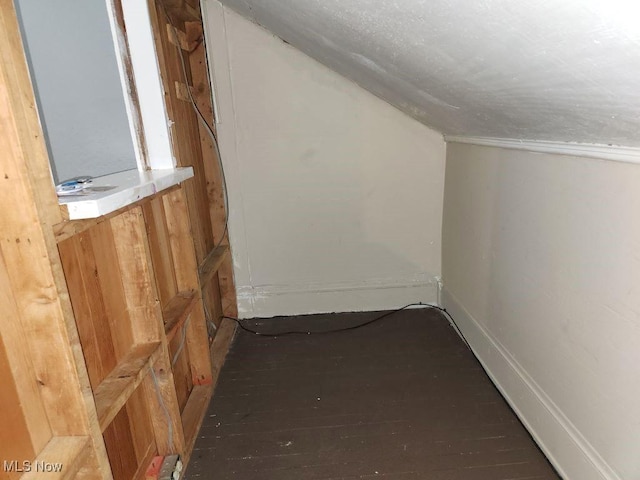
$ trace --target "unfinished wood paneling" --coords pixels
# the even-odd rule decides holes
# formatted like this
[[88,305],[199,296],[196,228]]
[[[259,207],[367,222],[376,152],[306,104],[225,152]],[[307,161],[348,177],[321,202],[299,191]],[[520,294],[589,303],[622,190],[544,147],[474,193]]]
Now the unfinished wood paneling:
[[95,257],[97,276],[99,280],[100,292],[103,299],[112,338],[107,337],[97,340],[107,342],[112,341],[117,360],[127,355],[134,343],[134,339],[128,306],[125,296],[124,286],[114,238],[112,223],[108,221],[96,225],[87,232],[93,246]]
[[[48,440],[42,433],[46,435],[47,431],[50,439],[51,433],[45,418],[45,424],[40,428],[35,428],[27,423],[28,417],[22,407],[16,386],[3,343],[0,341],[0,378],[4,379],[3,386],[0,390],[0,411],[2,415],[3,427],[0,431],[0,458],[10,461],[15,460],[21,462],[25,460],[34,460],[36,452],[42,449]],[[16,479],[20,476],[17,472],[2,471],[0,475],[0,479]],[[36,436],[37,445],[36,447],[30,435]],[[29,408],[31,404],[24,407]]]
[[[0,323],[2,334],[0,341],[0,379],[4,379],[0,402],[0,410],[5,421],[10,423],[0,430],[0,450],[8,449],[13,453],[1,451],[3,458],[31,458],[46,445],[52,435],[44,406],[41,399],[25,335],[19,322],[14,321],[19,315],[7,273],[2,251],[0,249]],[[23,450],[25,457],[15,454]]]
[[[195,290],[199,292],[201,288],[199,282],[198,265],[191,241],[186,194],[179,190],[168,194],[164,198],[167,223],[170,234],[170,243],[174,258],[179,259],[179,265],[176,265],[176,278],[179,290]],[[208,336],[203,303],[199,298],[197,304],[191,313],[191,320],[187,325],[187,337],[186,341],[190,352],[190,366],[195,384],[210,383],[211,375],[211,368],[209,357]]]
[[110,325],[109,318],[102,294],[101,277],[99,276],[91,236],[85,232],[58,244],[81,343],[92,387],[96,388],[115,366],[117,362]]
[[[219,243],[228,244],[225,225],[225,211],[221,174],[211,136],[199,121],[191,102],[183,102],[184,94],[178,95],[174,86],[175,82],[184,84],[190,88],[192,96],[205,119],[212,125],[211,90],[205,57],[202,23],[199,17],[185,21],[184,17],[173,18],[173,26],[167,19],[161,2],[153,2],[156,7],[153,22],[161,72],[168,98],[167,106],[169,117],[174,121],[173,132],[179,165],[193,165],[195,174],[194,181],[187,189],[188,205],[192,223],[193,237],[198,263],[202,263],[213,247]],[[223,307],[227,315],[237,315],[237,309],[232,264],[229,258],[223,262],[219,273]],[[184,71],[179,56],[180,48],[175,45],[187,46],[184,52]],[[205,290],[212,287],[208,285],[202,285]]]
[[[200,111],[214,133],[215,129],[211,99],[211,90],[207,68],[205,44],[202,24],[198,22],[187,22],[185,26],[185,41],[193,48],[184,54],[188,59],[188,64],[192,79],[192,95]],[[215,244],[219,243],[226,234],[225,227],[224,193],[221,173],[219,167],[217,152],[210,134],[205,126],[200,122],[198,123],[207,196],[209,201],[209,211]]]
[[[219,216],[212,215],[200,134],[190,102],[190,59],[185,79],[175,48],[169,41],[175,31],[168,27],[161,7],[153,1],[152,13],[166,85],[180,84],[179,90],[168,89],[167,107],[174,125],[172,134],[179,165],[193,165],[196,175],[195,179],[97,219],[70,222],[57,202],[12,2],[0,2],[0,151],[0,201],[10,206],[0,220],[0,373],[4,387],[0,399],[0,411],[5,428],[0,435],[0,452],[22,461],[37,458],[65,461],[65,470],[50,478],[108,479],[140,479],[154,454],[180,453],[187,460],[212,389],[207,324],[198,267],[211,252],[221,227]],[[202,55],[202,38],[186,37],[184,20],[200,22],[198,0],[170,1],[169,14],[182,33],[176,41],[188,52],[197,48]],[[221,313],[221,298],[217,275],[221,260],[209,256],[205,296],[216,317]],[[116,20],[122,26],[122,11],[115,5]],[[0,478],[15,478],[2,472]]]
[[188,349],[190,357],[190,366],[193,383],[200,385],[211,384],[211,364],[209,354],[209,346],[207,325],[202,300],[200,299],[197,306],[192,313],[190,322],[186,326],[186,345]]
[[229,254],[229,249],[228,245],[222,245],[212,250],[211,250],[207,256],[201,264],[199,268],[200,281],[201,285],[207,284],[217,272]]
[[[214,140],[206,127],[200,121],[199,128],[203,161],[203,169],[209,203],[209,211],[215,245],[229,245],[223,179],[218,152],[214,144]],[[189,51],[189,64],[191,72],[193,85],[193,97],[200,111],[214,134],[216,133],[214,119],[210,78],[208,71],[202,25],[198,22],[189,22],[185,24],[186,30],[186,40],[189,45],[196,45]],[[216,270],[219,280],[219,286],[225,314],[231,316],[237,316],[237,302],[233,277],[233,268],[231,256],[224,258]],[[203,289],[208,290],[213,290],[202,281]]]
[[192,241],[188,203],[188,199],[186,190],[177,190],[168,194],[163,197],[163,201],[165,205],[166,219],[169,232],[170,246],[172,254],[178,264],[175,269],[178,289],[182,291],[194,289],[199,291],[198,265]]
[[133,478],[139,478],[139,474],[147,468],[150,462],[152,457],[156,455],[157,451],[151,420],[151,414],[144,390],[143,388],[138,388],[133,393],[125,406],[128,416],[131,420],[131,435],[138,467],[137,471]]
[[199,293],[194,290],[178,293],[169,303],[163,311],[163,316],[165,328],[165,335],[170,343],[179,331],[183,329],[184,324],[197,304]]
[[[4,82],[0,89],[0,120],[3,134],[0,138],[0,149],[3,153],[0,201],[13,207],[4,209],[0,222],[0,235],[8,276],[17,293],[14,297],[19,311],[19,316],[27,337],[27,348],[31,351],[32,359],[41,387],[41,391],[49,411],[49,418],[58,434],[64,435],[86,431],[86,417],[74,419],[63,416],[56,417],[55,412],[72,405],[84,411],[83,403],[77,388],[78,377],[68,377],[68,372],[75,370],[74,359],[70,349],[64,321],[65,316],[51,263],[58,260],[49,255],[49,246],[53,236],[43,228],[36,204],[27,200],[34,198],[34,190],[19,143],[16,126],[9,116],[12,110],[8,96],[9,92]],[[54,351],[61,363],[60,369],[51,369],[51,356]],[[6,161],[12,159],[19,160],[15,162]]]
[[33,370],[32,381],[36,381],[53,437],[91,436],[91,453],[88,458],[93,470],[106,478],[111,476],[104,445],[98,435],[89,381],[53,233],[52,226],[62,220],[51,178],[47,156],[21,40],[13,2],[3,0],[0,4],[0,132],[0,201],[12,208],[6,208],[0,218],[0,244],[18,315],[10,320],[20,324],[26,338],[25,346],[29,353]]
[[106,429],[122,406],[127,402],[131,395],[149,373],[149,369],[161,354],[161,345],[157,343],[135,345],[129,354],[123,358],[109,375],[94,390],[94,395],[99,423],[102,430]]
[[141,207],[137,207],[109,220],[117,238],[115,245],[124,288],[126,303],[130,318],[133,335],[135,343],[145,343],[159,341],[163,332],[160,306],[157,298],[152,264],[142,211]]
[[155,277],[157,287],[161,306],[164,309],[170,301],[174,298],[178,291],[176,284],[174,265],[174,260],[170,250],[169,239],[165,216],[164,205],[161,198],[156,198],[145,204],[143,208],[148,235],[152,261],[153,261]]
[[105,441],[114,472],[114,479],[131,480],[146,469],[152,456],[156,454],[156,448],[150,409],[144,388],[140,387],[135,390],[125,404],[118,412],[104,433]]
[[131,428],[131,422],[127,409],[121,409],[104,433],[104,439],[112,469],[114,480],[131,480],[138,468],[137,461]]
[[[44,448],[35,460],[31,470],[21,477],[22,480],[38,480],[45,476],[49,480],[72,480],[76,478],[79,471],[86,462],[89,453],[90,441],[89,437],[83,436],[74,436],[70,437],[53,437]],[[49,467],[38,467],[42,470],[38,469],[37,465],[49,465]]]
[[[166,13],[160,1],[151,0],[151,15],[157,51],[159,56],[159,64],[166,94],[166,106],[169,117],[172,121],[172,136],[178,166],[193,166],[195,176],[185,187],[189,201],[189,210],[193,233],[193,241],[198,259],[201,260],[213,246],[212,230],[210,218],[208,212],[208,201],[206,195],[206,190],[197,120],[191,104],[180,99],[175,88],[175,82],[191,85],[191,79],[185,77],[183,72],[178,50],[169,40],[169,35],[174,32],[172,26],[167,28],[168,21],[166,17]],[[174,18],[175,27],[184,33],[184,24],[182,20]],[[187,77],[189,76],[188,60],[186,66]]]

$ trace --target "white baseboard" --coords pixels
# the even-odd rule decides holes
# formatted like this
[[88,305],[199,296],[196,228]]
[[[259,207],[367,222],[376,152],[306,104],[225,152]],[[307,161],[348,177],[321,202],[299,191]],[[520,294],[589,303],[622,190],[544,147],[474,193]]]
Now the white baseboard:
[[451,315],[469,343],[485,370],[554,466],[565,480],[622,480],[567,418],[535,381],[502,345],[497,341],[495,337],[478,322],[445,287],[442,296],[443,305]]
[[410,303],[422,302],[435,304],[437,300],[437,282],[434,278],[425,278],[421,275],[420,278],[397,280],[386,279],[347,283],[294,285],[238,286],[237,291],[239,314],[241,318],[269,317],[285,315],[297,315],[319,313],[369,311],[387,310],[401,307]]

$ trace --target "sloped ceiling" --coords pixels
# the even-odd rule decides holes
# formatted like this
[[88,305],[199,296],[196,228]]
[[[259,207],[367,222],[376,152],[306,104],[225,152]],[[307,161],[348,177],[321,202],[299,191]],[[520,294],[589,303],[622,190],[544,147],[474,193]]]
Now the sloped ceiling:
[[429,126],[448,135],[473,136],[640,146],[640,2],[634,0],[228,0],[222,0],[223,4],[270,30],[287,42]]

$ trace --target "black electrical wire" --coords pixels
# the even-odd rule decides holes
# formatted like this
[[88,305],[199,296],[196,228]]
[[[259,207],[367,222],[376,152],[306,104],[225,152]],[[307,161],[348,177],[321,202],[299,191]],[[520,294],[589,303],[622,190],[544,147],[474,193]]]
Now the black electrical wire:
[[279,337],[293,335],[320,335],[344,332],[358,329],[369,325],[389,316],[393,315],[410,307],[415,306],[419,306],[440,311],[449,318],[452,325],[468,347],[470,348],[469,344],[454,320],[445,308],[438,306],[419,302],[417,303],[411,303],[397,309],[385,313],[362,323],[350,326],[330,330],[314,331],[294,330],[272,333],[260,332],[249,328],[244,325],[240,319],[234,317],[226,316],[221,317],[234,321],[243,330],[254,335],[269,337]]

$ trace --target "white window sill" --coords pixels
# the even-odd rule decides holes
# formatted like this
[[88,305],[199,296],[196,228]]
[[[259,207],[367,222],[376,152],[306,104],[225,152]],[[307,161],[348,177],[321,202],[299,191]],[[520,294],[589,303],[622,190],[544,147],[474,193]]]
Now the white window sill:
[[105,215],[178,184],[194,176],[192,166],[172,169],[143,171],[131,170],[94,178],[91,187],[115,187],[106,191],[93,192],[77,196],[69,196],[59,197],[59,204],[67,208],[69,220],[96,218]]

